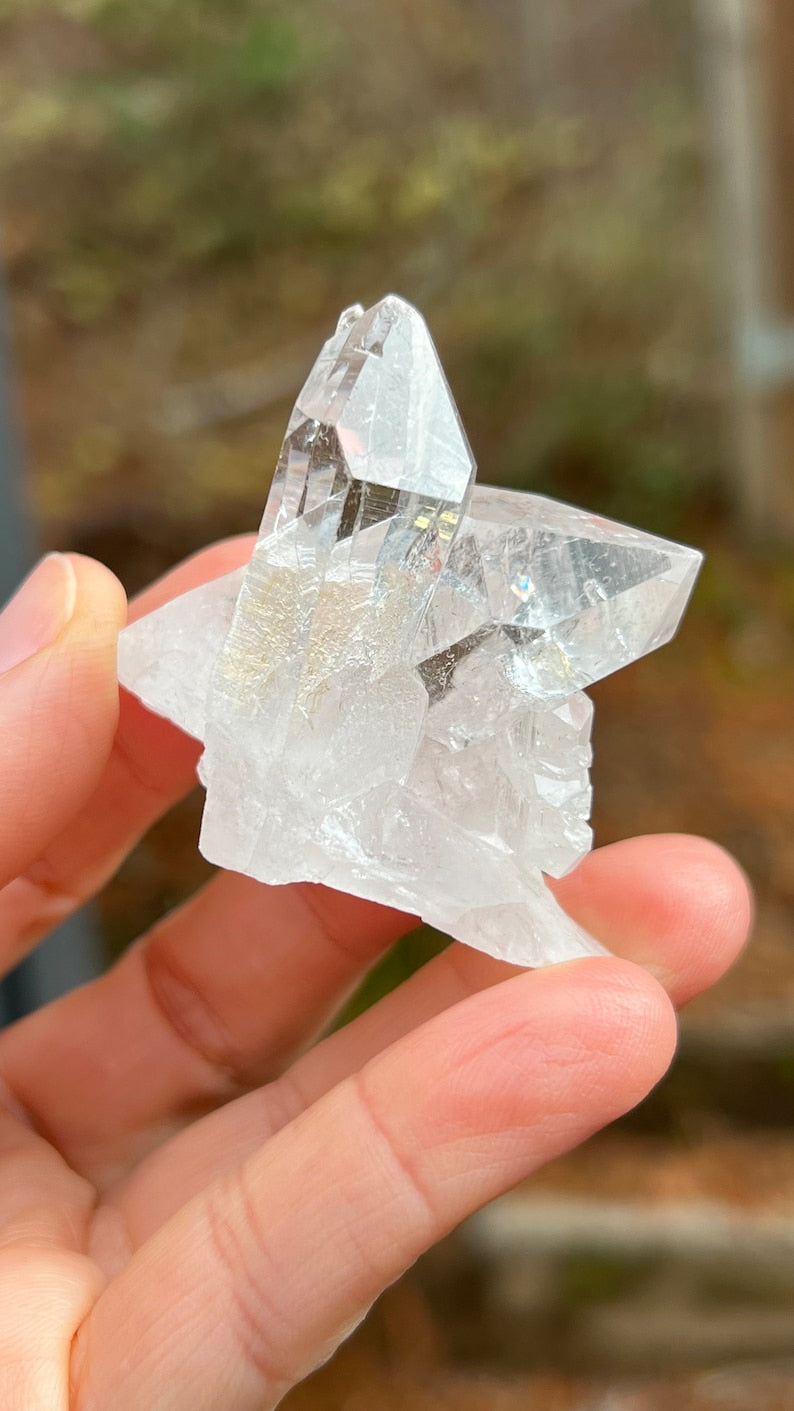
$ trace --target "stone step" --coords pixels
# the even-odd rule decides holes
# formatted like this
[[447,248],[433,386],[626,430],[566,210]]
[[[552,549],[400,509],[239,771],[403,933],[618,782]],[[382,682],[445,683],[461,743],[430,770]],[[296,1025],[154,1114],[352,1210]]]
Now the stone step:
[[680,1372],[738,1358],[794,1357],[794,1138],[767,1134],[759,1138],[720,1137],[690,1147],[608,1134],[542,1172],[470,1219],[459,1235],[421,1269],[431,1306],[447,1331],[454,1357],[478,1365],[540,1370],[545,1367],[616,1376],[657,1371]]

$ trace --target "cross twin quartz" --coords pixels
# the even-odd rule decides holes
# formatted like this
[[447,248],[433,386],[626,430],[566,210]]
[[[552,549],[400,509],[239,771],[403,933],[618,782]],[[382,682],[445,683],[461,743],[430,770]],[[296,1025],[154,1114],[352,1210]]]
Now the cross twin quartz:
[[702,559],[698,552],[540,496],[476,484],[473,456],[426,324],[414,307],[390,295],[370,309],[349,308],[319,355],[291,416],[255,547],[248,565],[172,601],[123,631],[119,649],[120,680],[147,705],[204,743],[199,773],[207,792],[199,847],[211,862],[271,884],[320,883],[412,913],[460,940],[508,961],[531,967],[603,950],[561,910],[543,879],[567,873],[589,850],[591,703],[584,688],[670,640],[679,624]]

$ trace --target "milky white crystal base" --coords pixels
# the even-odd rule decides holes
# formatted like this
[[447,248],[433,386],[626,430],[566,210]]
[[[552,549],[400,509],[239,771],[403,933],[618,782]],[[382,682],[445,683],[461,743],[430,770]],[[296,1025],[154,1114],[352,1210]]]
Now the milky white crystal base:
[[358,307],[344,314],[295,404],[252,560],[247,568],[195,590],[128,628],[119,643],[119,678],[147,704],[205,743],[199,774],[208,790],[200,846],[209,860],[272,884],[319,882],[420,916],[435,927],[504,960],[534,966],[603,950],[562,912],[543,877],[564,875],[589,849],[591,706],[585,687],[669,640],[678,626],[701,561],[697,552],[541,497],[474,485],[474,461],[424,321],[411,306],[391,296],[366,313]]

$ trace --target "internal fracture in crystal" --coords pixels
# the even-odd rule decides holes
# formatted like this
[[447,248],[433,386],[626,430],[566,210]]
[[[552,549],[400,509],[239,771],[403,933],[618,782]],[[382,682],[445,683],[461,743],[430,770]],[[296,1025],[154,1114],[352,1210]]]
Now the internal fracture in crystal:
[[589,850],[591,704],[586,687],[667,642],[677,630],[701,563],[699,552],[539,496],[476,485],[473,456],[426,325],[415,308],[391,295],[366,312],[358,305],[344,313],[311,372],[291,417],[253,554],[247,568],[193,590],[126,629],[119,645],[119,679],[149,706],[204,743],[199,774],[207,790],[200,846],[208,860],[270,884],[316,881],[411,913],[471,945],[516,964],[537,965],[602,951],[557,905],[543,878],[564,876]]

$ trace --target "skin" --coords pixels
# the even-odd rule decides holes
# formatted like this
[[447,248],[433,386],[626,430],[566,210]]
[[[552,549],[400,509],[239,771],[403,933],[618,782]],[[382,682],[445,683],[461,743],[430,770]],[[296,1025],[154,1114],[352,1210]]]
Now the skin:
[[[746,939],[750,918],[749,890],[739,869],[717,846],[694,837],[635,838],[597,851],[556,888],[560,901],[616,954],[525,973],[455,945],[364,1016],[323,1042],[316,1038],[362,974],[414,920],[312,885],[271,890],[234,874],[218,874],[196,897],[157,924],[104,977],[0,1033],[0,1406],[40,1411],[264,1411],[334,1350],[388,1284],[466,1215],[638,1103],[664,1074],[674,1052],[675,1007],[719,979]],[[146,829],[193,786],[197,746],[116,688],[114,644],[126,614],[123,592],[111,573],[90,560],[70,555],[77,582],[76,612],[55,642],[0,678],[0,969],[8,969],[61,919],[100,888]],[[155,585],[133,608],[137,614],[246,560],[248,539],[215,545]]]

